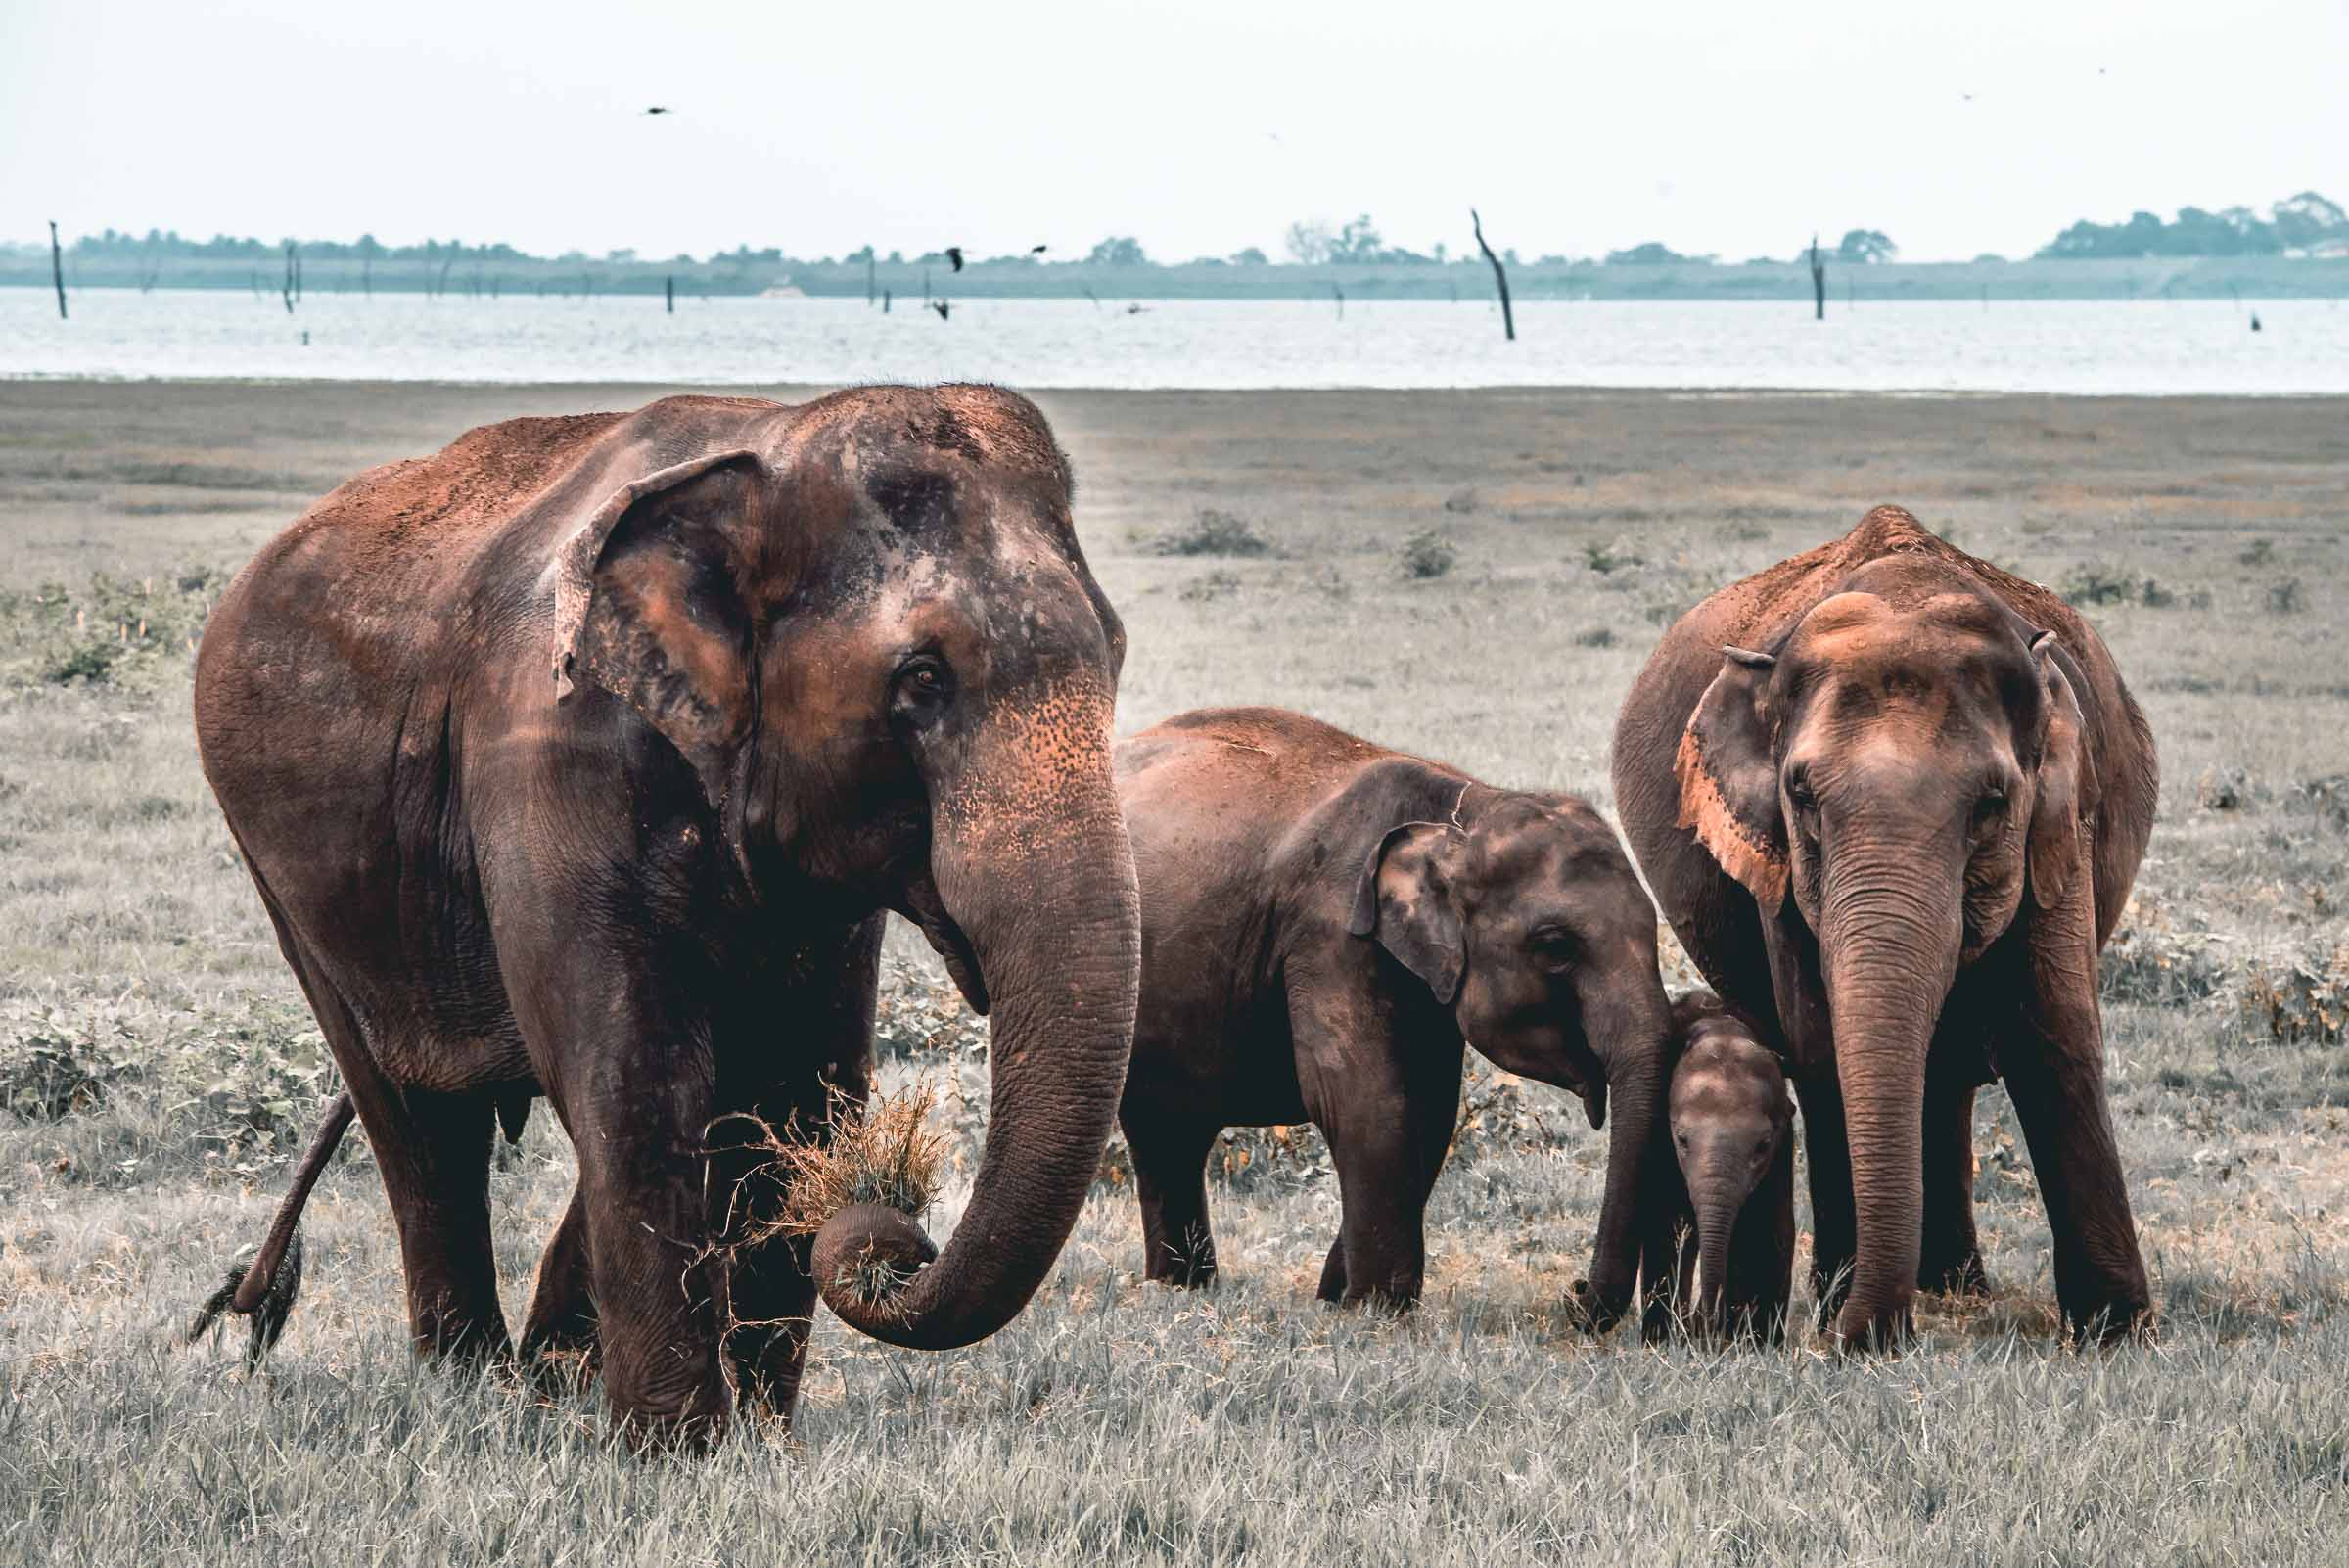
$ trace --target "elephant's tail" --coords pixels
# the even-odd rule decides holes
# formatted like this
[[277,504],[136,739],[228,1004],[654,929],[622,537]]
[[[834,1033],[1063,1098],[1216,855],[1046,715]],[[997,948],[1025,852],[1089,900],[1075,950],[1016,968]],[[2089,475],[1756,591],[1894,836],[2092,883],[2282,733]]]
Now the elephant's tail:
[[193,1345],[210,1331],[225,1313],[250,1318],[247,1365],[256,1366],[281,1335],[300,1287],[304,1254],[299,1231],[299,1221],[311,1191],[349,1126],[355,1109],[346,1089],[334,1097],[296,1174],[292,1187],[281,1204],[261,1247],[252,1259],[231,1265],[220,1287],[203,1304],[182,1342]]

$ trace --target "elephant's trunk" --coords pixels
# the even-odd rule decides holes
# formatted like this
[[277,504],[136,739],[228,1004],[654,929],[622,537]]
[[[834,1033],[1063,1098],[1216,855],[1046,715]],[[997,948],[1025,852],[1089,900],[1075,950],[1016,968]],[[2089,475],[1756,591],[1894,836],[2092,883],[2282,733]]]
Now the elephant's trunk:
[[1662,1133],[1662,1112],[1669,1071],[1670,1007],[1659,981],[1651,972],[1633,993],[1586,997],[1583,1012],[1588,1033],[1606,1064],[1606,1083],[1613,1120],[1599,1220],[1588,1282],[1578,1288],[1581,1311],[1589,1328],[1604,1331],[1629,1310],[1637,1283],[1643,1246],[1660,1256],[1661,1234],[1670,1220],[1669,1181],[1662,1168],[1671,1158]]
[[1723,1304],[1726,1298],[1729,1242],[1744,1196],[1735,1180],[1718,1175],[1707,1177],[1695,1198],[1698,1243],[1698,1273],[1694,1308],[1695,1321],[1717,1332],[1728,1326],[1723,1321]]
[[1926,1056],[1960,946],[1961,919],[1955,877],[1946,892],[1913,893],[1919,858],[1868,870],[1852,867],[1836,878],[1823,910],[1822,952],[1851,1167],[1857,1243],[1849,1291],[1833,1325],[1837,1343],[1852,1348],[1893,1347],[1908,1335],[1921,1242],[1921,1115]]
[[938,900],[968,943],[992,1015],[990,1114],[969,1206],[942,1254],[904,1215],[869,1204],[845,1209],[818,1231],[811,1261],[824,1301],[849,1325],[885,1342],[926,1350],[958,1348],[992,1334],[1018,1313],[1040,1283],[1076,1222],[1113,1125],[1131,1044],[1139,968],[1139,910],[1130,848],[1109,775],[1108,702],[1066,699],[1042,703],[972,743],[968,762],[934,800],[932,867]]

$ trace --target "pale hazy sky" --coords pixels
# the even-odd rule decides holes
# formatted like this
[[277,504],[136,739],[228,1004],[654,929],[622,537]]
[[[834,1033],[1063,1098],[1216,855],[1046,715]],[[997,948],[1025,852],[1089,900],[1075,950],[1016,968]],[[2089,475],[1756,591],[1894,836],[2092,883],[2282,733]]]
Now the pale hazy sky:
[[960,245],[985,255],[1049,243],[1056,258],[1128,232],[1159,259],[1279,246],[1291,219],[1371,213],[1391,244],[1465,248],[1472,202],[1497,245],[1583,256],[1655,238],[1685,252],[1788,255],[1813,229],[1883,228],[1915,259],[2028,254],[2074,217],[2270,202],[2311,186],[2349,203],[2349,4],[2342,0],[1896,3],[1444,4],[1116,3],[507,4],[0,0],[0,238],[161,226],[193,235],[502,239],[538,253],[632,247],[651,256],[773,244],[799,255]]

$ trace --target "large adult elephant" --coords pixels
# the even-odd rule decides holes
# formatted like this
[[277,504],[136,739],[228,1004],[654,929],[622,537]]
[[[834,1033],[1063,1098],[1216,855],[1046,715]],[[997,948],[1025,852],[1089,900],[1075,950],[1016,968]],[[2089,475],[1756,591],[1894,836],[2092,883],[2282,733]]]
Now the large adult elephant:
[[1643,870],[1682,944],[1721,995],[1780,1029],[1803,1111],[1822,1316],[1842,1343],[1894,1343],[1907,1332],[1915,1288],[1981,1277],[1972,1218],[1969,1134],[1975,1087],[2003,1076],[2023,1127],[2052,1231],[2056,1294],[2073,1332],[2116,1336],[2143,1317],[2150,1304],[2103,1085],[2096,954],[2118,916],[2150,831],[2158,778],[2152,737],[2101,639],[2060,599],[1944,543],[1900,508],[1878,507],[1848,535],[1717,592],[1675,623],[1642,671],[1619,715],[1613,767],[1618,807]]
[[[816,1290],[853,1327],[901,1346],[959,1347],[999,1329],[1030,1298],[1072,1227],[1112,1125],[1130,1044],[1139,952],[1135,877],[1108,764],[1112,710],[1125,637],[1075,538],[1068,463],[1034,406],[994,388],[862,388],[798,407],[746,398],[671,397],[634,412],[512,421],[472,431],[437,456],[370,471],[327,496],[251,563],[216,609],[197,665],[195,709],[204,765],[365,1125],[398,1226],[413,1338],[425,1350],[502,1358],[511,1348],[495,1290],[485,1188],[493,1113],[542,1088],[578,1151],[578,1191],[542,1267],[526,1345],[592,1333],[616,1420],[643,1437],[707,1435],[728,1414],[729,1385],[788,1415]],[[942,1255],[906,1218],[867,1206],[842,1211],[808,1243],[773,1242],[728,1262],[711,1247],[771,1211],[780,1193],[705,1155],[705,1129],[729,1112],[821,1126],[830,1088],[864,1096],[885,909],[918,921],[976,1008],[994,1011],[993,1112],[967,1212]]]

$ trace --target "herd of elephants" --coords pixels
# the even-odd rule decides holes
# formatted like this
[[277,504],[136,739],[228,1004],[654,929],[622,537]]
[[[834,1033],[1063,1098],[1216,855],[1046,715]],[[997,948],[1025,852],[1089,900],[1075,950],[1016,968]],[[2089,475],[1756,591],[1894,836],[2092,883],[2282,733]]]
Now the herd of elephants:
[[[745,397],[670,397],[632,412],[505,421],[346,482],[262,549],[217,605],[197,659],[194,711],[204,768],[345,1082],[261,1248],[205,1310],[250,1315],[256,1357],[276,1337],[299,1281],[299,1209],[354,1114],[364,1125],[397,1228],[418,1349],[496,1363],[567,1352],[597,1369],[616,1424],[638,1442],[707,1440],[741,1403],[791,1413],[817,1295],[852,1328],[901,1347],[958,1348],[1004,1327],[1053,1267],[1120,1123],[1132,1154],[1149,1278],[1197,1285],[1216,1272],[1203,1168],[1225,1126],[1313,1123],[1327,1136],[1344,1211],[1318,1292],[1327,1301],[1411,1303],[1423,1284],[1425,1206],[1454,1130],[1464,1049],[1575,1095],[1609,1139],[1597,1233],[1569,1316],[1601,1333],[1640,1307],[1648,1334],[1780,1335],[1795,1263],[1792,1122],[1800,1105],[1821,1327],[1839,1347],[1897,1347],[1918,1291],[1985,1288],[1972,1213],[1972,1102],[1994,1077],[2010,1092],[2050,1222],[2055,1293],[2072,1335],[2126,1336],[2151,1308],[2103,1084],[2096,965],[2147,841],[2157,783],[2151,733],[2100,638],[2057,597],[1955,549],[1898,508],[1712,595],[1668,630],[1622,705],[1612,751],[1618,831],[1577,797],[1505,788],[1271,708],[1201,710],[1112,741],[1126,633],[1077,542],[1070,465],[1036,407],[999,388],[860,388],[795,407]],[[990,1032],[991,1112],[966,1210],[943,1251],[894,1207],[852,1202],[808,1236],[761,1241],[785,1194],[707,1130],[736,1112],[809,1129],[868,1094],[885,912],[918,924]],[[519,1347],[499,1308],[486,1184],[494,1146],[544,1096],[577,1151],[577,1185],[542,1259]],[[1670,998],[1658,971],[1657,906],[1713,990]]]

